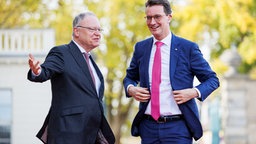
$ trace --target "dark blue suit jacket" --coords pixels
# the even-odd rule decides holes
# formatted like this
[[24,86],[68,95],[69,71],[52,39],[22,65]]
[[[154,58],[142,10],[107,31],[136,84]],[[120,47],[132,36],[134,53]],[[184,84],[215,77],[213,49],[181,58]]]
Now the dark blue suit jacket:
[[[215,72],[213,72],[208,63],[203,57],[199,49],[198,45],[192,42],[182,38],[176,36],[172,34],[170,53],[170,79],[171,85],[173,90],[179,90],[193,87],[193,81],[195,76],[201,83],[195,87],[201,92],[201,98],[198,99],[202,101],[206,99],[213,91],[219,87],[219,81],[217,77]],[[127,70],[127,74],[124,80],[124,85],[127,97],[129,97],[127,90],[127,86],[131,84],[135,85],[139,84],[141,87],[145,87],[150,89],[149,84],[149,76],[148,72],[150,55],[153,43],[153,37],[147,39],[140,42],[136,43],[132,59],[129,67]],[[201,137],[203,132],[201,124],[199,120],[199,114],[195,99],[191,99],[191,100],[183,104],[178,105],[181,111],[184,116],[186,123],[191,133],[195,140],[197,140]],[[140,102],[140,109],[133,122],[132,129],[132,135],[136,136],[140,135],[139,134],[138,126],[143,117],[146,107],[148,103]]]
[[55,47],[51,49],[46,58],[44,63],[41,66],[42,70],[40,75],[36,77],[32,76],[31,69],[28,73],[28,80],[36,82],[43,82],[50,79],[51,80],[52,96],[51,108],[43,126],[37,135],[44,143],[45,131],[47,127],[47,138],[48,144],[75,144],[90,144],[94,143],[99,129],[101,129],[104,135],[109,142],[109,143],[113,144],[115,140],[113,133],[109,126],[103,113],[102,101],[104,90],[104,82],[103,77],[99,69],[93,60],[91,59],[95,69],[101,82],[98,96],[86,62],[81,52],[72,40],[69,44]]

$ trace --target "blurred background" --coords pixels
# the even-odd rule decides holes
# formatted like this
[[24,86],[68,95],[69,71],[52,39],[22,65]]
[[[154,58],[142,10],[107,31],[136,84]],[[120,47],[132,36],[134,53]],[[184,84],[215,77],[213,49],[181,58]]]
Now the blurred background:
[[[145,20],[144,4],[147,0],[26,0],[0,0],[0,8],[0,121],[0,144],[42,144],[35,136],[42,124],[50,106],[51,98],[51,89],[49,81],[42,83],[32,83],[27,80],[28,62],[28,54],[32,53],[41,63],[50,49],[55,45],[65,44],[70,42],[72,34],[72,20],[79,12],[92,11],[99,17],[103,30],[101,45],[93,51],[97,62],[105,78],[105,100],[106,115],[116,136],[117,144],[140,144],[140,137],[131,137],[130,128],[133,119],[138,109],[138,102],[125,97],[122,82],[133,52],[133,47],[136,42],[150,36]],[[212,67],[216,71],[221,82],[221,87],[203,102],[198,102],[202,124],[204,129],[204,136],[194,144],[256,144],[256,113],[255,109],[256,97],[256,0],[170,0],[173,11],[173,18],[170,26],[173,33],[198,43],[202,52]],[[199,84],[196,79],[195,85]]]

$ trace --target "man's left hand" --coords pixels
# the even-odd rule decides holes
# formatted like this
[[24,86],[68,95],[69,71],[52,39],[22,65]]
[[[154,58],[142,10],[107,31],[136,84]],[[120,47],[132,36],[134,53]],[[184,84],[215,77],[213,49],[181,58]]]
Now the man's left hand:
[[181,104],[186,102],[193,98],[199,97],[198,96],[198,94],[196,90],[192,88],[187,88],[189,89],[177,90],[173,91],[174,99],[175,100],[177,104]]

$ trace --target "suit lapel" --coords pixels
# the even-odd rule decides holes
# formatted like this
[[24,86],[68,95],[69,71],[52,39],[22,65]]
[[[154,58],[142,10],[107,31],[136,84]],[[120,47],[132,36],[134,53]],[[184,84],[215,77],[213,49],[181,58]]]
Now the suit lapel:
[[[173,78],[176,67],[179,54],[179,48],[178,46],[179,42],[177,42],[177,38],[173,33],[172,36],[171,42],[170,55],[170,68],[169,66],[170,70],[169,69],[170,73],[170,82]],[[146,78],[145,79],[148,86],[149,88],[149,77],[148,73],[149,65],[149,61],[151,53],[153,42],[153,38],[150,38],[149,41],[151,42],[146,42],[145,48],[143,49],[145,52],[144,56],[143,61],[145,65],[145,72],[146,74],[145,73]]]
[[145,67],[143,68],[145,71],[145,78],[144,78],[146,81],[147,86],[149,89],[150,91],[149,78],[149,72],[148,74],[149,68],[150,56],[151,54],[153,42],[153,38],[150,38],[148,41],[150,42],[146,42],[146,44],[144,48],[143,47],[143,51],[145,51],[144,58],[143,57],[143,62],[145,65]]
[[177,38],[173,33],[172,36],[171,42],[170,55],[170,68],[169,66],[170,70],[169,68],[170,74],[170,80],[172,83],[173,78],[177,63],[179,53],[179,49],[178,45]]
[[99,98],[102,99],[103,98],[104,88],[104,81],[103,76],[100,70],[95,62],[91,56],[90,59],[93,65],[100,80],[101,84],[100,83],[99,94]]
[[91,77],[87,64],[84,57],[83,56],[81,52],[74,42],[72,41],[68,44],[69,48],[69,49],[75,60],[84,73],[86,77],[87,81],[88,81],[91,83],[86,85],[89,86],[91,86],[91,90],[93,90],[93,91],[96,95],[97,97],[97,93],[95,88],[94,83]]

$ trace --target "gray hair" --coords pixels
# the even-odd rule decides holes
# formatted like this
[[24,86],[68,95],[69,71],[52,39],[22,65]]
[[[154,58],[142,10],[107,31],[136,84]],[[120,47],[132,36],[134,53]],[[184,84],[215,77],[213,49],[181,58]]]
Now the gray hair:
[[88,12],[90,11],[81,13],[74,18],[73,23],[73,28],[77,27],[79,24],[85,17],[90,16],[97,16],[92,12]]

